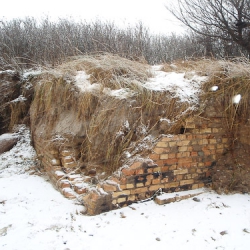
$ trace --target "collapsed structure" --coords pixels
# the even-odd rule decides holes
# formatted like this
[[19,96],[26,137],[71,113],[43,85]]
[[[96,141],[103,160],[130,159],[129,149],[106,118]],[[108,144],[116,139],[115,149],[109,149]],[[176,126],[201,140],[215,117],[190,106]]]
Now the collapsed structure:
[[[217,190],[222,189],[224,178],[220,171],[226,165],[228,176],[226,180],[236,187],[241,186],[230,179],[235,173],[235,166],[242,167],[240,173],[244,174],[248,171],[246,160],[249,156],[250,136],[248,113],[249,99],[249,82],[244,85],[244,80],[248,81],[248,75],[242,80],[242,72],[238,76],[233,71],[233,63],[225,70],[225,64],[221,63],[218,72],[214,73],[214,69],[208,68],[205,61],[202,69],[195,63],[187,65],[181,64],[181,72],[177,72],[179,65],[167,65],[159,67],[149,67],[146,63],[132,61],[116,56],[107,54],[96,56],[89,56],[74,58],[53,70],[45,71],[27,80],[35,86],[35,92],[30,111],[31,127],[34,145],[45,172],[49,175],[51,182],[68,198],[77,199],[85,205],[88,214],[93,215],[152,197],[159,190],[167,192],[196,189],[212,183]],[[240,102],[232,98],[240,94]]]

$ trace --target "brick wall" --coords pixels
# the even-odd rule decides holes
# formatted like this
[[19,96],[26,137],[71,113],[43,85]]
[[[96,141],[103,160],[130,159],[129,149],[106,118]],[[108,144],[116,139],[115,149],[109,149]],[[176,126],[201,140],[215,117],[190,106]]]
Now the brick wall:
[[[229,144],[229,139],[222,128],[222,118],[213,119],[212,123],[210,119],[196,118],[186,120],[186,130],[190,130],[188,133],[170,136],[164,136],[156,143],[155,147],[149,155],[149,159],[142,162],[135,162],[130,167],[122,169],[119,177],[113,176],[107,181],[99,185],[105,192],[112,195],[112,204],[118,207],[125,206],[138,201],[151,197],[159,188],[166,192],[170,192],[195,189],[203,187],[211,182],[211,171],[216,164],[218,158],[228,150]],[[91,203],[96,203],[93,198]],[[94,211],[89,211],[90,214]]]
[[[211,183],[211,171],[215,165],[220,156],[227,152],[229,147],[230,139],[223,127],[224,118],[222,112],[218,112],[217,107],[208,106],[205,113],[201,116],[193,117],[185,120],[183,124],[184,128],[182,134],[172,135],[163,135],[157,142],[151,153],[142,161],[136,161],[128,167],[122,169],[108,178],[106,181],[101,181],[93,188],[95,173],[83,176],[80,171],[82,164],[79,158],[80,154],[79,143],[72,141],[67,145],[65,144],[57,145],[49,143],[40,136],[34,136],[35,147],[41,159],[41,161],[53,184],[68,198],[77,198],[82,200],[87,208],[87,213],[92,215],[107,211],[113,208],[125,206],[137,201],[143,200],[152,196],[157,190],[161,189],[165,192],[170,192],[195,189],[203,187]],[[86,183],[91,183],[91,191]]]

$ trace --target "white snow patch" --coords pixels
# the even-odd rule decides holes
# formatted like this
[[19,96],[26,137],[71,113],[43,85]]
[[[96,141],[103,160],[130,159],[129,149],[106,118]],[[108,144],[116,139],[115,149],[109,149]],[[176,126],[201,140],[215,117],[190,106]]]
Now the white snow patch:
[[3,70],[5,71],[0,71],[0,74],[7,73],[12,74],[16,72],[13,70]]
[[198,95],[200,92],[201,83],[205,81],[208,78],[195,75],[190,79],[186,79],[185,77],[185,73],[166,72],[160,71],[155,70],[155,76],[154,78],[150,78],[148,82],[147,82],[142,86],[144,87],[151,90],[158,91],[169,91],[171,94],[173,98],[179,98],[181,102],[197,103],[198,101]]
[[34,76],[38,75],[42,73],[42,70],[38,70],[40,69],[36,70],[28,70],[23,73],[22,77],[25,79],[26,79],[31,76]]
[[1,140],[6,140],[16,138],[18,137],[18,134],[9,133],[5,133],[5,134],[0,135],[0,140],[3,141]]
[[78,72],[75,78],[75,84],[82,92],[86,92],[99,91],[101,89],[101,85],[96,83],[95,84],[91,84],[89,80],[90,76],[85,73],[85,71],[78,71]]
[[241,95],[239,94],[237,95],[235,95],[232,99],[232,101],[234,104],[238,104],[239,103],[241,99]]
[[20,95],[19,97],[11,101],[11,103],[23,102],[27,100],[23,95]]
[[217,91],[218,90],[218,86],[213,86],[209,89],[212,91]]

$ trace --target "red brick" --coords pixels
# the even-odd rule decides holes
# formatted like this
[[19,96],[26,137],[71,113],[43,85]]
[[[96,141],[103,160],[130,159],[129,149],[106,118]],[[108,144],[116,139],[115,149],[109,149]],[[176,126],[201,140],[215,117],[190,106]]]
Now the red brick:
[[126,184],[127,180],[126,178],[121,178],[120,180],[120,184]]
[[191,163],[192,162],[192,158],[188,157],[184,158],[180,158],[178,161],[178,163],[182,164],[183,163]]
[[210,150],[204,150],[203,152],[205,153],[203,154],[207,156],[212,154],[211,153]]
[[178,163],[178,166],[181,167],[190,168],[192,163],[184,162],[180,163]]
[[180,185],[182,186],[183,185],[193,184],[194,182],[194,180],[192,179],[190,180],[184,180],[180,181]]
[[172,153],[171,152],[168,156],[169,159],[176,158],[176,154]]
[[177,169],[177,165],[171,165],[173,166],[169,166],[169,170],[173,170]]
[[136,175],[139,175],[144,173],[144,169],[137,169],[135,172]]
[[191,156],[194,157],[198,156],[198,153],[196,152],[191,152]]
[[130,176],[135,174],[135,170],[133,170],[125,168],[125,169],[122,170],[122,173],[127,176]]
[[131,194],[137,194],[144,193],[148,191],[148,188],[146,187],[143,187],[141,188],[132,189],[131,191]]
[[179,161],[178,160],[177,158],[171,158],[173,159],[169,159],[165,160],[166,164],[170,165],[175,164]]
[[177,187],[181,184],[178,182],[173,182],[169,183],[167,183],[163,186],[166,188],[170,188]]
[[141,168],[142,164],[142,162],[136,162],[132,164],[129,168],[134,170],[140,168]]
[[183,175],[177,175],[176,178],[177,181],[183,180]]
[[169,155],[167,154],[161,154],[160,157],[161,160],[164,160],[169,158]]
[[164,188],[164,184],[161,184],[157,185],[153,185],[149,187],[149,191],[155,191],[161,188]]
[[168,178],[163,178],[161,181],[161,183],[168,183],[169,178],[168,180]]
[[166,160],[159,160],[155,162],[159,167],[163,166],[165,161]]
[[117,191],[117,187],[115,185],[111,185],[104,183],[103,186],[104,191],[108,192],[112,192]]
[[168,137],[164,137],[159,141],[167,142],[172,141],[172,138]]
[[163,166],[162,168],[161,166],[161,171],[164,172],[169,171],[169,167],[167,166]]
[[159,179],[153,179],[152,182],[153,185],[158,184],[162,183],[161,182],[161,180]]
[[149,157],[151,159],[155,161],[155,160],[159,160],[159,156],[160,158],[159,154],[150,154]]
[[179,152],[181,153],[177,153],[177,158],[189,157],[190,156],[190,152]]
[[217,149],[216,152],[216,154],[223,154],[224,150],[222,149]]
[[204,162],[204,166],[206,166],[207,167],[212,165],[212,162],[208,161],[209,162]]

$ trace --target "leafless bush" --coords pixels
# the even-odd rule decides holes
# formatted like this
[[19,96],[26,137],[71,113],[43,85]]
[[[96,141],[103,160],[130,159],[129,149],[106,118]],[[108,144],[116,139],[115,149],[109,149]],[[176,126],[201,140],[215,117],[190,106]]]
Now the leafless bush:
[[112,22],[104,22],[97,20],[88,24],[86,21],[75,21],[68,19],[61,19],[57,22],[52,22],[49,18],[45,18],[40,21],[33,18],[28,17],[24,19],[15,19],[8,21],[4,20],[0,21],[0,69],[16,69],[20,70],[27,67],[32,67],[36,65],[54,66],[61,63],[70,56],[107,52],[113,54],[117,54],[123,57],[139,61],[146,61],[150,64],[156,64],[173,61],[173,60],[207,56],[222,57],[225,55],[232,55],[232,45],[224,44],[220,41],[208,40],[201,36],[193,34],[178,35],[174,34],[168,35],[152,35],[148,29],[140,22],[134,26],[123,29],[119,28]]

